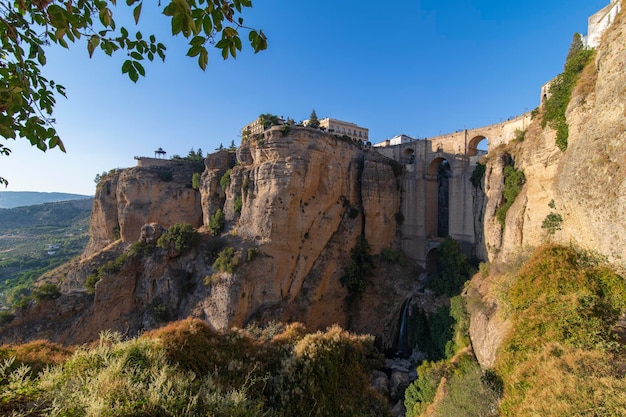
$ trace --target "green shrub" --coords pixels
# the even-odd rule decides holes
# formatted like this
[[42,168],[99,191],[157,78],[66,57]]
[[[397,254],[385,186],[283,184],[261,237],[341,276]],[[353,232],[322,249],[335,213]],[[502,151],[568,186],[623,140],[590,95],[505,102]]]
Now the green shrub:
[[61,294],[60,290],[56,284],[49,283],[45,283],[38,287],[33,290],[33,294],[35,298],[39,301],[47,299],[53,299],[58,298]]
[[94,272],[87,277],[84,285],[89,295],[94,295],[95,291],[95,286],[97,282],[103,278],[105,274],[115,274],[121,270],[128,259],[129,255],[123,253],[114,260],[112,260],[102,265]]
[[290,130],[290,126],[286,124],[284,125],[282,125],[279,129],[283,135],[283,136],[287,136],[289,134]]
[[201,182],[201,175],[199,172],[195,172],[192,176],[192,188],[196,190],[197,190],[200,188]]
[[479,162],[478,162],[470,178],[470,181],[475,188],[481,187],[482,184],[482,180],[486,171],[486,165]]
[[237,196],[234,201],[234,212],[240,214],[242,209],[243,201],[241,196]]
[[[299,417],[303,414],[320,417],[329,416],[389,417],[388,405],[369,385],[369,371],[384,364],[374,350],[373,337],[353,335],[335,326],[325,331],[307,335],[302,324],[270,324],[266,329],[233,330],[223,333],[214,331],[203,321],[190,319],[172,323],[134,339],[122,341],[122,335],[103,331],[99,343],[78,348],[73,353],[47,347],[11,347],[11,353],[0,349],[0,393],[2,414],[69,416],[97,415],[108,416],[166,416]],[[44,351],[61,359],[44,363],[38,359]],[[1,364],[6,357],[15,357],[8,366]],[[49,370],[41,372],[47,364],[51,365]],[[26,356],[26,348],[33,353]]]
[[239,264],[239,259],[234,248],[232,247],[228,247],[221,251],[213,264],[213,269],[222,272],[233,273],[236,269]]
[[158,238],[157,245],[165,250],[174,249],[181,254],[185,253],[196,246],[200,240],[200,236],[197,230],[192,226],[188,224],[174,224],[162,235]]
[[443,417],[471,416],[494,417],[498,415],[497,407],[500,396],[497,384],[494,384],[486,377],[477,361],[471,355],[462,355],[455,364],[448,377],[446,394],[437,408],[437,415]]
[[555,234],[557,230],[562,230],[562,222],[563,220],[560,214],[554,212],[550,212],[542,222],[542,229],[546,229],[549,234],[551,235]]
[[568,127],[565,113],[570,100],[572,91],[580,74],[593,55],[594,51],[584,47],[580,34],[576,33],[571,44],[564,68],[564,72],[557,76],[550,85],[549,96],[545,101],[543,105],[544,109],[542,121],[542,128],[547,125],[556,130],[557,134],[556,143],[561,151],[566,151],[568,144]]
[[404,403],[407,410],[406,417],[417,417],[423,414],[428,406],[433,400],[442,377],[446,376],[448,364],[444,361],[434,362],[428,361],[424,361],[417,369],[418,378],[408,386],[404,393],[405,397]]
[[86,279],[84,285],[87,290],[88,295],[94,295],[95,293],[95,287],[96,283],[102,278],[96,273],[91,273]]
[[385,261],[393,264],[397,264],[402,266],[406,266],[407,261],[405,256],[401,250],[384,247],[381,252],[381,258]]
[[[621,415],[626,403],[622,400],[613,401],[615,394],[626,389],[626,382],[619,375],[614,358],[621,348],[613,331],[614,324],[626,311],[626,281],[588,253],[572,247],[551,245],[538,248],[522,268],[508,293],[508,299],[512,307],[511,321],[512,329],[500,349],[495,368],[504,382],[505,393],[501,406],[502,416],[530,415],[538,413],[544,416],[577,415],[582,410],[602,410],[603,416]],[[546,380],[552,381],[549,389],[545,389]]]
[[474,271],[467,258],[462,251],[459,243],[448,235],[436,250],[437,268],[437,272],[428,285],[438,294],[450,296],[459,295],[465,283],[470,278]]
[[134,242],[131,246],[129,252],[129,256],[136,257],[143,257],[147,256],[152,252],[153,246],[150,245],[140,241],[136,242]]
[[503,203],[496,209],[496,217],[503,229],[505,227],[507,211],[511,207],[525,182],[525,177],[523,171],[515,169],[512,165],[507,165],[504,169]]
[[248,248],[246,260],[248,262],[250,262],[256,258],[260,253],[260,252],[258,248],[250,248],[249,250]]
[[356,244],[351,251],[351,255],[352,263],[345,268],[344,269],[344,273],[340,279],[341,285],[347,288],[351,300],[360,296],[365,288],[365,280],[367,276],[371,275],[373,268],[373,262],[370,254],[371,248],[365,237],[359,236]]
[[220,186],[222,189],[222,190],[226,191],[230,184],[231,180],[231,169],[228,169],[223,175],[220,180]]
[[215,236],[220,235],[224,227],[225,221],[224,215],[221,209],[217,209],[215,213],[211,216],[208,227],[211,234]]

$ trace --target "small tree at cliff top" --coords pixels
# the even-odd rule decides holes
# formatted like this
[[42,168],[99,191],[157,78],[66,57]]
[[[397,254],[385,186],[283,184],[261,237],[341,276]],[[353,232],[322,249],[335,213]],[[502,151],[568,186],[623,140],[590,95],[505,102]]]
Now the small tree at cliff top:
[[312,128],[316,128],[316,129],[320,127],[320,122],[314,109],[313,109],[310,116],[308,121],[307,126]]
[[[65,96],[65,87],[43,76],[42,70],[46,63],[46,48],[53,43],[69,49],[69,43],[84,42],[90,58],[98,49],[109,56],[120,50],[127,56],[121,67],[122,71],[134,82],[146,73],[142,63],[145,59],[152,61],[156,56],[164,61],[166,47],[153,35],[144,37],[140,30],[133,34],[125,27],[116,25],[112,11],[132,11],[132,19],[138,25],[144,0],[126,0],[127,9],[115,0],[0,0],[0,136],[6,140],[24,138],[42,151],[55,147],[65,151],[64,145],[54,127],[53,112],[57,95]],[[252,7],[252,0],[170,0],[162,9],[162,13],[170,18],[172,35],[181,34],[189,40],[188,56],[197,58],[199,67],[204,70],[208,62],[208,46],[212,45],[220,50],[223,58],[235,57],[242,48],[241,31],[246,31],[251,46],[256,53],[267,48],[267,41],[263,32],[245,26],[242,15],[243,9]],[[0,155],[10,156],[11,150],[0,142]],[[6,179],[0,177],[0,184],[7,184]]]

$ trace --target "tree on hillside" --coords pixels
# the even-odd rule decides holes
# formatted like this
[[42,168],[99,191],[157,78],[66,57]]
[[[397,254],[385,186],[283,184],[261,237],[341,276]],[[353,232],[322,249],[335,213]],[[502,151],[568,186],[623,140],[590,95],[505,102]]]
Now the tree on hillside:
[[310,116],[308,121],[307,126],[313,128],[319,128],[320,124],[319,120],[316,113],[314,109],[313,109]]
[[266,113],[267,114],[263,114],[259,115],[260,122],[262,127],[266,129],[272,126],[280,124],[280,120],[278,116],[272,114]]
[[[145,75],[144,60],[152,61],[157,57],[164,61],[166,47],[153,35],[145,36],[138,30],[133,34],[123,26],[117,27],[112,10],[131,11],[135,24],[139,24],[144,0],[125,0],[128,8],[118,5],[116,0],[0,0],[0,136],[6,140],[24,138],[42,151],[52,148],[66,150],[54,127],[53,111],[57,95],[66,96],[64,87],[53,80],[48,79],[41,73],[46,63],[45,48],[54,43],[68,49],[70,43],[84,42],[90,58],[98,49],[109,56],[121,50],[127,57],[120,69],[134,82]],[[182,34],[189,42],[188,56],[197,58],[199,67],[204,70],[208,62],[208,46],[213,46],[220,50],[223,58],[235,57],[242,48],[241,32],[245,32],[252,48],[256,52],[266,49],[267,41],[262,31],[245,26],[242,15],[244,8],[252,7],[252,0],[169,0],[162,9],[162,13],[170,18],[172,35]],[[0,143],[0,155],[10,156],[11,151],[5,144]],[[0,183],[7,184],[6,179],[0,177]]]

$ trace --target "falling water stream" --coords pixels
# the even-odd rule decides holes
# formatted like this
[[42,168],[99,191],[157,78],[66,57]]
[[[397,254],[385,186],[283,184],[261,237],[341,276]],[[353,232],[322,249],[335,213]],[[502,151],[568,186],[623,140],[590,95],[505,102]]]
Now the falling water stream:
[[396,356],[407,357],[411,353],[411,349],[408,342],[408,337],[407,330],[409,310],[410,302],[412,297],[409,297],[404,301],[401,312],[397,343],[397,347]]

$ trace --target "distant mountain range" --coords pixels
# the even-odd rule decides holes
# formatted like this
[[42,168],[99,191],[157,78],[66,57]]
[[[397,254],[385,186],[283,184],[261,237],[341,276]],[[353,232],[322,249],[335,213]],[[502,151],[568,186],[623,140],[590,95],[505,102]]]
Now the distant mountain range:
[[44,204],[44,203],[86,199],[91,198],[94,196],[76,194],[53,192],[34,192],[12,191],[2,191],[0,194],[0,208],[11,208],[35,205]]

